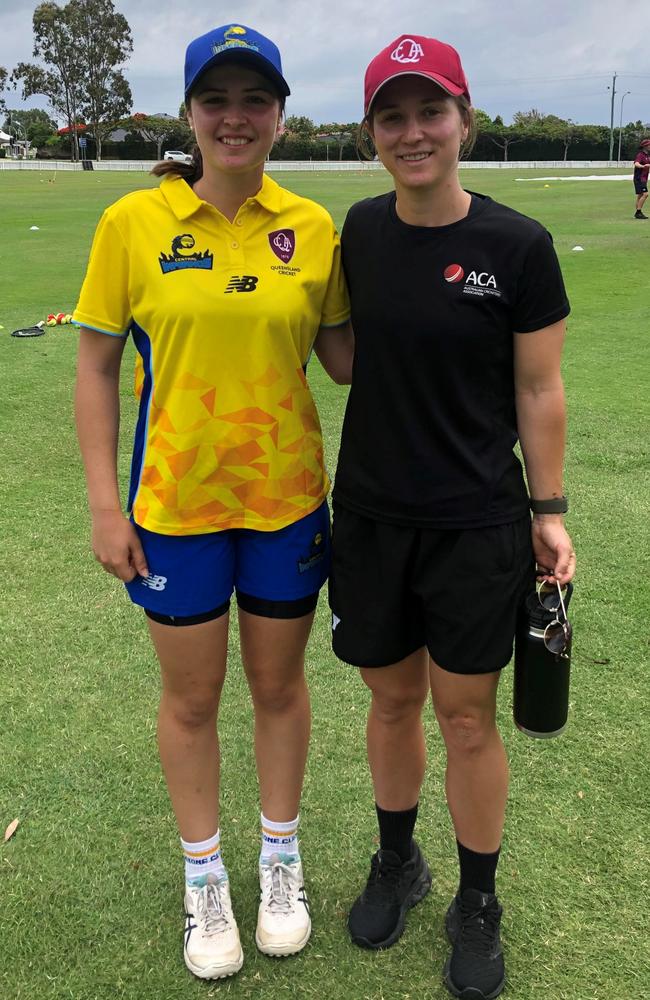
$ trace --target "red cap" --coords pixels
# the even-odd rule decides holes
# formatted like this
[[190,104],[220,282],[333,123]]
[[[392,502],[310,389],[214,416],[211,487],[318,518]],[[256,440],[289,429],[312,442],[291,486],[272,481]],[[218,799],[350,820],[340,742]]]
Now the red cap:
[[639,144],[639,147],[643,147],[650,146],[650,138],[646,138],[648,139],[642,139]]
[[468,84],[457,51],[452,47],[435,39],[417,35],[402,35],[380,52],[367,67],[364,84],[364,116],[368,113],[370,107],[380,88],[394,78],[405,75],[418,75],[432,80],[448,93],[454,96],[464,95],[471,104]]

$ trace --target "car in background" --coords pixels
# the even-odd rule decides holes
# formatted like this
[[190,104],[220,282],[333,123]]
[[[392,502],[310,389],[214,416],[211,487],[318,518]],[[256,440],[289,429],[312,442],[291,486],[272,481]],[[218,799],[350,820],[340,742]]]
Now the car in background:
[[192,156],[185,152],[178,150],[166,150],[163,155],[163,159],[173,161],[188,163],[192,163]]

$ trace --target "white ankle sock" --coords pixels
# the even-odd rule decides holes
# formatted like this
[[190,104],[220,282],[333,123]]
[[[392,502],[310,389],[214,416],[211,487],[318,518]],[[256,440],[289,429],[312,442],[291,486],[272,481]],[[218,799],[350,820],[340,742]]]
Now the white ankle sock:
[[218,829],[216,833],[211,839],[199,842],[187,842],[181,838],[181,844],[183,849],[185,862],[185,876],[187,884],[204,885],[209,873],[220,879],[228,877],[222,860],[220,844],[220,833]]
[[261,844],[260,863],[268,862],[273,855],[277,855],[284,861],[286,857],[297,861],[300,856],[297,833],[299,821],[299,816],[289,822],[279,822],[268,819],[261,813]]

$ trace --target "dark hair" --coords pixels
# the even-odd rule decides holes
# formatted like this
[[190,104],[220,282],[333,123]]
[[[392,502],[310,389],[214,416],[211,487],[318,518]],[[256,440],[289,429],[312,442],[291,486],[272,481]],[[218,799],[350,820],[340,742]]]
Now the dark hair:
[[[202,155],[198,145],[194,144],[191,150],[192,163],[185,163],[177,161],[158,161],[150,171],[152,175],[160,177],[173,172],[185,180],[191,186],[203,176],[203,166]],[[276,85],[270,78],[265,76],[265,78],[272,88],[273,94],[280,106],[280,114],[284,116],[286,97],[278,91]],[[186,96],[185,105],[188,110],[200,77]]]
[[[468,130],[467,138],[460,145],[460,160],[469,157],[477,138],[477,128],[474,110],[465,96],[461,95],[457,97],[452,97]],[[372,105],[359,125],[356,136],[356,147],[360,160],[374,160],[374,144],[369,130],[372,125],[373,111]]]
[[164,160],[156,163],[150,172],[153,176],[161,177],[170,173],[174,173],[187,181],[187,183],[191,186],[203,176],[203,166],[202,155],[198,145],[194,144],[191,151],[192,161],[188,163],[176,161],[168,161]]

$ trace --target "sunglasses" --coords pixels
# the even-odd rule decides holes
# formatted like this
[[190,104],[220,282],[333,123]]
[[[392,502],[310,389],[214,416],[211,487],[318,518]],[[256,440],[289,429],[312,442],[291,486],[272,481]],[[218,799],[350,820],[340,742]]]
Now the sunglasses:
[[555,615],[555,619],[548,624],[544,631],[543,640],[547,649],[558,658],[569,659],[569,654],[567,650],[572,638],[572,627],[568,619],[561,588],[558,582],[551,584],[542,580],[537,586],[537,596],[542,607]]

